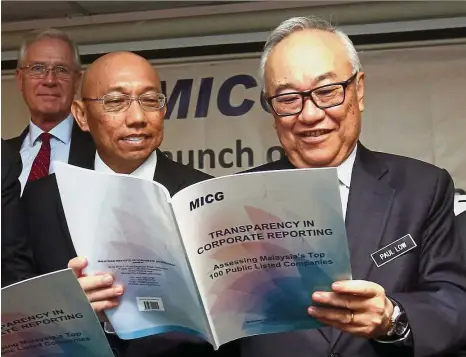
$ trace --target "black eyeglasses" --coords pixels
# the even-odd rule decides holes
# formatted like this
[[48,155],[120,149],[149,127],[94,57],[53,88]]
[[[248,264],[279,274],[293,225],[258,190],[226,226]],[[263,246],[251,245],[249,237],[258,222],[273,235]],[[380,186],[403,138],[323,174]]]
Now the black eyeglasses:
[[22,70],[26,70],[27,75],[34,78],[43,78],[47,75],[50,70],[56,78],[67,79],[71,78],[74,72],[72,69],[64,65],[48,66],[42,63],[36,63],[19,67]]
[[166,102],[166,98],[164,94],[158,93],[144,93],[139,96],[135,97],[126,94],[120,93],[111,93],[97,98],[92,98],[86,97],[82,98],[82,101],[101,101],[105,111],[110,112],[124,112],[129,108],[133,101],[138,101],[142,109],[146,111],[155,111],[163,108]]
[[308,96],[315,106],[321,109],[326,109],[340,105],[345,101],[346,88],[353,82],[356,77],[358,72],[356,72],[348,79],[346,81],[329,84],[315,88],[311,90],[302,92],[289,92],[269,97],[266,100],[275,112],[277,116],[287,116],[300,114],[304,108],[305,98]]

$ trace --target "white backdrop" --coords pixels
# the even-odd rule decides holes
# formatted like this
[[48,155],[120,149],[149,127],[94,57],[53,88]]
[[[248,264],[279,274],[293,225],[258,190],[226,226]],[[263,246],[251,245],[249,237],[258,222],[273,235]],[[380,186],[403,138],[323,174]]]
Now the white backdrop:
[[[447,169],[453,177],[456,187],[466,188],[466,117],[464,106],[466,99],[466,45],[450,45],[446,46],[392,50],[378,50],[362,52],[361,58],[366,76],[366,109],[363,115],[362,142],[369,148],[417,158]],[[277,138],[272,127],[272,117],[261,106],[257,74],[258,58],[193,63],[187,63],[157,66],[169,97],[169,108],[170,114],[165,122],[165,138],[161,149],[170,153],[175,160],[190,164],[216,176],[231,173],[264,163],[270,157],[277,159],[280,155]],[[2,138],[18,135],[27,122],[27,111],[22,103],[11,77],[2,77]]]

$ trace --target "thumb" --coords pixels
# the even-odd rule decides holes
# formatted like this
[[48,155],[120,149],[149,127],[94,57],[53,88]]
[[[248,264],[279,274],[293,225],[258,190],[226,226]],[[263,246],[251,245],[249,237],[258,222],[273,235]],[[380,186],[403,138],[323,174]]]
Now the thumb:
[[76,257],[72,259],[71,259],[68,264],[68,268],[71,268],[76,277],[79,278],[84,275],[83,274],[83,270],[88,264],[87,259],[82,257]]

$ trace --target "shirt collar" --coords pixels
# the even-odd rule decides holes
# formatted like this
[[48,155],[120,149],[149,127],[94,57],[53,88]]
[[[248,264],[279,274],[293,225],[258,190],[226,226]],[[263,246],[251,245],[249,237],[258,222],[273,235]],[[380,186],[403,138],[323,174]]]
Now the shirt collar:
[[[64,143],[66,144],[70,143],[72,130],[74,119],[71,112],[67,117],[52,129],[49,133],[54,137]],[[29,125],[29,132],[28,134],[30,146],[33,146],[39,137],[44,131],[41,129],[31,121]]]
[[357,145],[356,145],[351,153],[345,160],[342,164],[337,167],[337,171],[338,177],[340,182],[349,189],[350,187],[352,172],[356,156],[357,149]]
[[[133,172],[129,175],[148,180],[153,180],[155,173],[156,166],[157,162],[157,154],[156,150],[146,159],[147,160]],[[108,167],[106,163],[102,160],[97,151],[96,153],[94,164],[94,170],[99,172],[116,173],[112,169]]]

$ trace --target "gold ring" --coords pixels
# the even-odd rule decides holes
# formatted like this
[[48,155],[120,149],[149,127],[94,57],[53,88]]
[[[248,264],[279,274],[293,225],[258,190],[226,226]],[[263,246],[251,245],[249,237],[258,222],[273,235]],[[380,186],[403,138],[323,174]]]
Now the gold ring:
[[350,322],[349,320],[348,324],[352,324],[354,320],[354,313],[355,312],[351,311],[350,316]]

